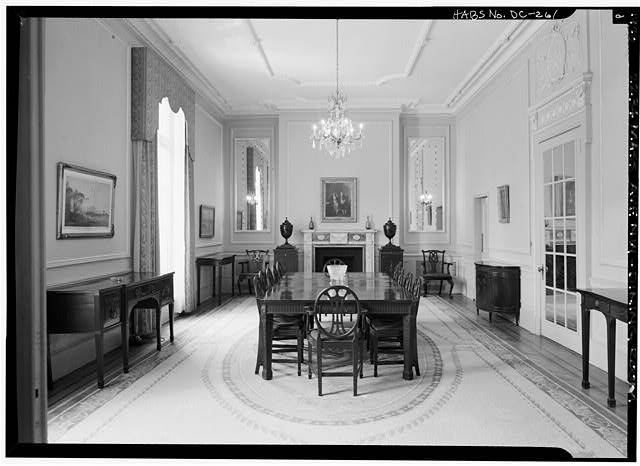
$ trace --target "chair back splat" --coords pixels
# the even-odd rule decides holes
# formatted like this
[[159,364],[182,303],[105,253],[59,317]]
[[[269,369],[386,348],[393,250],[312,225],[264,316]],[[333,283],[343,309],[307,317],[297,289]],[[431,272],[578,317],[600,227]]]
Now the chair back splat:
[[264,270],[268,255],[269,250],[251,249],[253,250],[246,250],[246,258],[238,261],[238,265],[242,268],[241,269],[238,275],[237,283],[238,293],[241,294],[241,282],[246,281],[250,293],[251,291],[251,285],[254,275],[259,271]]

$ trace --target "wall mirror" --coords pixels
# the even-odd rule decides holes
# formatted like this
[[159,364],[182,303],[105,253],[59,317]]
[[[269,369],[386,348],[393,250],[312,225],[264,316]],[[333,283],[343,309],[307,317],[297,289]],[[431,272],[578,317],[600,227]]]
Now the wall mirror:
[[443,232],[445,223],[445,179],[445,137],[409,137],[407,146],[408,156],[407,184],[408,194],[408,207],[409,231],[416,232]]
[[260,138],[234,138],[235,209],[235,231],[270,231],[270,194],[271,140],[267,137]]

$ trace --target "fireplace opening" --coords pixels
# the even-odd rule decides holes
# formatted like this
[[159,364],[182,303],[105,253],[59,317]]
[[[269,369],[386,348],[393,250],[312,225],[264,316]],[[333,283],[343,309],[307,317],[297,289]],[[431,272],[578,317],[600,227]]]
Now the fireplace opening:
[[347,271],[350,272],[363,272],[363,248],[359,247],[315,247],[315,272],[322,272],[324,265],[328,260],[336,258],[341,260],[348,266]]

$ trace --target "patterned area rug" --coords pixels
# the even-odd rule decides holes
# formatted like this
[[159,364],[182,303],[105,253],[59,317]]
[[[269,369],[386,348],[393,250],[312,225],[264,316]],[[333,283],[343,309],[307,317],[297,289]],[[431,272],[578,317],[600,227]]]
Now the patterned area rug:
[[373,368],[366,360],[363,379],[358,380],[358,397],[353,397],[350,377],[323,378],[323,397],[317,395],[317,378],[308,379],[306,366],[298,378],[296,364],[273,364],[273,380],[267,382],[254,373],[258,336],[258,317],[254,298],[238,300],[198,317],[155,357],[142,362],[117,382],[77,403],[50,413],[49,440],[55,443],[241,444],[330,444],[543,446],[563,448],[575,457],[621,458],[626,456],[626,431],[611,422],[466,317],[440,297],[422,298],[418,315],[418,350],[421,375],[408,382],[402,379],[402,365],[379,366],[379,377],[373,378]]

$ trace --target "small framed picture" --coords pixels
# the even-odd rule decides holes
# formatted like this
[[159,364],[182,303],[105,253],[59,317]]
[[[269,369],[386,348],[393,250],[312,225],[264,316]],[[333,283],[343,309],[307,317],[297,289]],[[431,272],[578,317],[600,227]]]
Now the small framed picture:
[[62,239],[88,237],[114,237],[114,215],[116,176],[108,173],[59,162],[57,166],[58,177],[57,186],[57,239]]
[[357,178],[353,177],[345,178],[330,177],[332,178],[321,178],[321,193],[322,197],[321,208],[322,213],[321,218],[322,222],[357,222]]
[[510,208],[509,189],[509,185],[502,185],[497,188],[498,196],[498,207],[499,223],[510,223]]
[[215,208],[211,206],[204,205],[200,205],[200,221],[199,238],[214,238],[215,220]]

